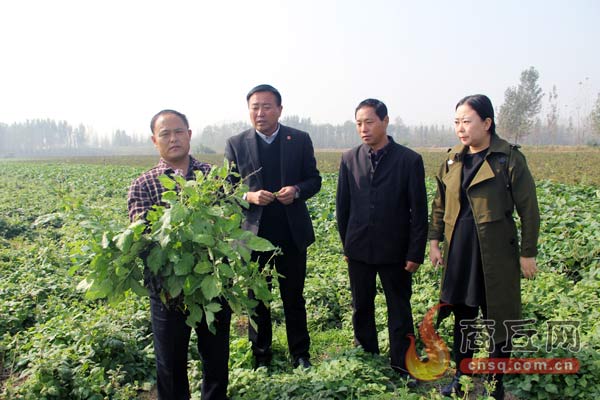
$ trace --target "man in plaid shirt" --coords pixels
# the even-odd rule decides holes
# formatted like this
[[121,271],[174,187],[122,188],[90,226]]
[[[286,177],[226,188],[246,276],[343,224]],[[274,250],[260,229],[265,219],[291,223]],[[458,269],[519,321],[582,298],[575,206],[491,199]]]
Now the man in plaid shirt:
[[[157,178],[163,174],[184,176],[188,180],[195,179],[194,170],[206,173],[210,170],[210,165],[199,161],[189,155],[191,135],[186,115],[173,110],[162,110],[151,119],[152,140],[161,157],[157,165],[133,181],[128,193],[128,210],[131,221],[145,217],[149,209],[154,205],[165,205],[161,201],[162,193],[166,190]],[[187,371],[187,356],[191,329],[185,322],[187,315],[174,301],[164,305],[160,298],[161,282],[146,269],[146,284],[150,292],[150,301],[153,337],[156,360],[158,397],[164,400],[189,399],[190,395]],[[198,349],[202,360],[203,370],[203,378],[201,392],[203,400],[226,399],[228,380],[229,334],[231,311],[226,305],[215,317],[216,335],[210,332],[204,319],[194,328],[198,337]]]

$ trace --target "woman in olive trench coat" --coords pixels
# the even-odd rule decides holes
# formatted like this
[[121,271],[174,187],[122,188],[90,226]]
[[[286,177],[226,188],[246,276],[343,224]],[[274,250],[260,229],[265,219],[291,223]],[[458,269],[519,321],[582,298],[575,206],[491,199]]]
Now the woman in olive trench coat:
[[[468,290],[483,290],[485,300],[480,306],[486,319],[494,320],[493,343],[502,345],[510,338],[503,322],[521,319],[520,272],[527,278],[533,277],[537,270],[535,259],[539,227],[539,213],[534,182],[522,153],[515,147],[496,135],[493,108],[489,98],[483,95],[472,95],[462,99],[456,106],[455,131],[461,143],[450,150],[436,177],[437,192],[433,202],[429,233],[431,262],[435,265],[445,265],[441,288],[443,293],[447,271],[452,268],[455,282],[460,281],[463,265],[447,265],[448,257],[454,240],[461,240],[453,237],[461,210],[461,186],[467,184],[463,192],[463,204],[470,205],[476,233],[473,239],[478,242],[481,261],[467,268],[479,268],[484,288],[468,288]],[[463,180],[463,162],[469,154],[480,154],[482,160],[478,169],[473,170],[470,183]],[[459,372],[449,386],[442,389],[443,394],[454,391],[460,393]],[[519,247],[517,232],[512,212],[515,208],[521,220],[521,242]],[[493,396],[503,398],[503,388],[500,380]],[[439,246],[443,240],[443,256]],[[455,331],[459,325],[455,323]]]

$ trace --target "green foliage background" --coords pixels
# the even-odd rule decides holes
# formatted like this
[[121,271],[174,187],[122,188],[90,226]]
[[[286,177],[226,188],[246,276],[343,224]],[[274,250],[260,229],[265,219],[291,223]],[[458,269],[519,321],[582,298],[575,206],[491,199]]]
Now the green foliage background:
[[[147,299],[128,294],[118,305],[110,306],[103,300],[88,300],[76,288],[83,270],[70,274],[72,251],[85,240],[84,230],[72,220],[65,220],[58,214],[61,197],[70,191],[85,199],[85,204],[126,227],[127,221],[125,199],[128,185],[145,167],[56,163],[12,163],[0,163],[0,286],[0,398],[15,399],[153,399],[154,363]],[[305,292],[315,368],[308,370],[293,370],[288,359],[282,308],[275,287],[273,304],[275,357],[271,370],[252,370],[251,352],[246,336],[247,318],[234,317],[232,324],[230,395],[233,399],[346,399],[439,398],[438,390],[450,376],[409,391],[388,366],[386,354],[388,350],[385,299],[379,294],[376,299],[377,319],[382,356],[370,356],[353,347],[349,284],[334,220],[334,202],[338,153],[329,160],[318,159],[325,172],[323,189],[309,204],[318,239],[309,251],[308,272]],[[536,319],[536,331],[532,344],[540,348],[537,352],[518,354],[525,357],[577,357],[582,365],[578,375],[520,375],[507,377],[507,388],[517,398],[591,398],[600,395],[600,224],[600,192],[597,185],[572,184],[583,181],[590,183],[600,164],[596,158],[596,167],[581,164],[577,180],[550,173],[538,185],[542,222],[539,263],[541,272],[534,281],[523,281],[524,316]],[[414,276],[412,303],[415,321],[420,321],[427,310],[437,302],[440,273],[425,263]],[[581,351],[573,354],[561,347],[545,351],[547,320],[580,320]],[[195,398],[199,397],[201,366],[194,345],[190,349],[190,379]],[[443,339],[451,344],[449,318],[440,329]],[[553,165],[556,152],[538,157]],[[433,182],[428,178],[429,200],[433,197]],[[480,381],[475,377],[475,392],[481,393]],[[443,153],[433,153],[432,158],[443,157]]]

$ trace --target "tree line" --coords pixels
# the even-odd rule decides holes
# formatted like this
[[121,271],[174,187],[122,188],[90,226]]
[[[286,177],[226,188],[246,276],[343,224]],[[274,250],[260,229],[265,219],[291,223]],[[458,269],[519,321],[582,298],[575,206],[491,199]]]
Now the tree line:
[[[559,95],[555,85],[546,94],[539,85],[539,73],[533,66],[522,71],[518,84],[506,89],[503,103],[497,110],[497,122],[499,134],[514,143],[536,145],[600,145],[600,92],[589,114],[580,104],[575,104],[567,118],[561,114]],[[115,130],[110,137],[99,137],[92,129],[81,124],[73,127],[65,121],[56,121],[49,119],[36,119],[8,125],[0,122],[0,157],[75,154],[91,154],[102,151],[103,153],[136,149],[152,149],[147,136],[142,137],[130,135],[125,130]],[[309,118],[292,115],[280,119],[283,124],[309,132],[316,149],[343,149],[352,147],[360,143],[354,121],[347,121],[341,124],[315,123]],[[445,147],[457,144],[452,125],[421,125],[407,126],[399,116],[389,123],[388,133],[399,143],[414,147]],[[223,152],[227,138],[251,127],[247,122],[234,122],[220,125],[207,125],[198,137],[193,137],[193,150],[197,153]],[[545,115],[541,115],[544,97],[547,101]],[[581,81],[579,85],[584,86],[587,81]]]
[[73,126],[66,121],[57,121],[50,119],[34,119],[19,123],[7,124],[0,122],[0,157],[51,155],[76,154],[92,154],[102,149],[113,149],[128,147],[148,146],[148,137],[142,138],[127,134],[124,130],[117,129],[108,137],[99,137],[92,129],[81,124]]

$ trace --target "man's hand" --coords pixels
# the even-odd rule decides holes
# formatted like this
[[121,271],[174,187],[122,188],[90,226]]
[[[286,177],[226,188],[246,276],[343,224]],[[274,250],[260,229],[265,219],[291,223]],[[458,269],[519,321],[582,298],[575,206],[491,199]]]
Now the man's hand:
[[406,263],[405,270],[412,273],[416,272],[420,265],[420,264],[410,261],[407,260]]
[[289,205],[290,204],[294,201],[296,192],[296,188],[293,186],[288,186],[281,188],[277,193],[276,197],[278,201],[285,205]]
[[254,192],[247,192],[246,196],[246,200],[249,203],[261,206],[265,206],[269,204],[275,200],[276,196],[272,193],[266,190],[261,190]]
[[535,257],[520,257],[520,264],[523,275],[525,278],[530,279],[534,277],[537,271],[537,268],[536,261]]

